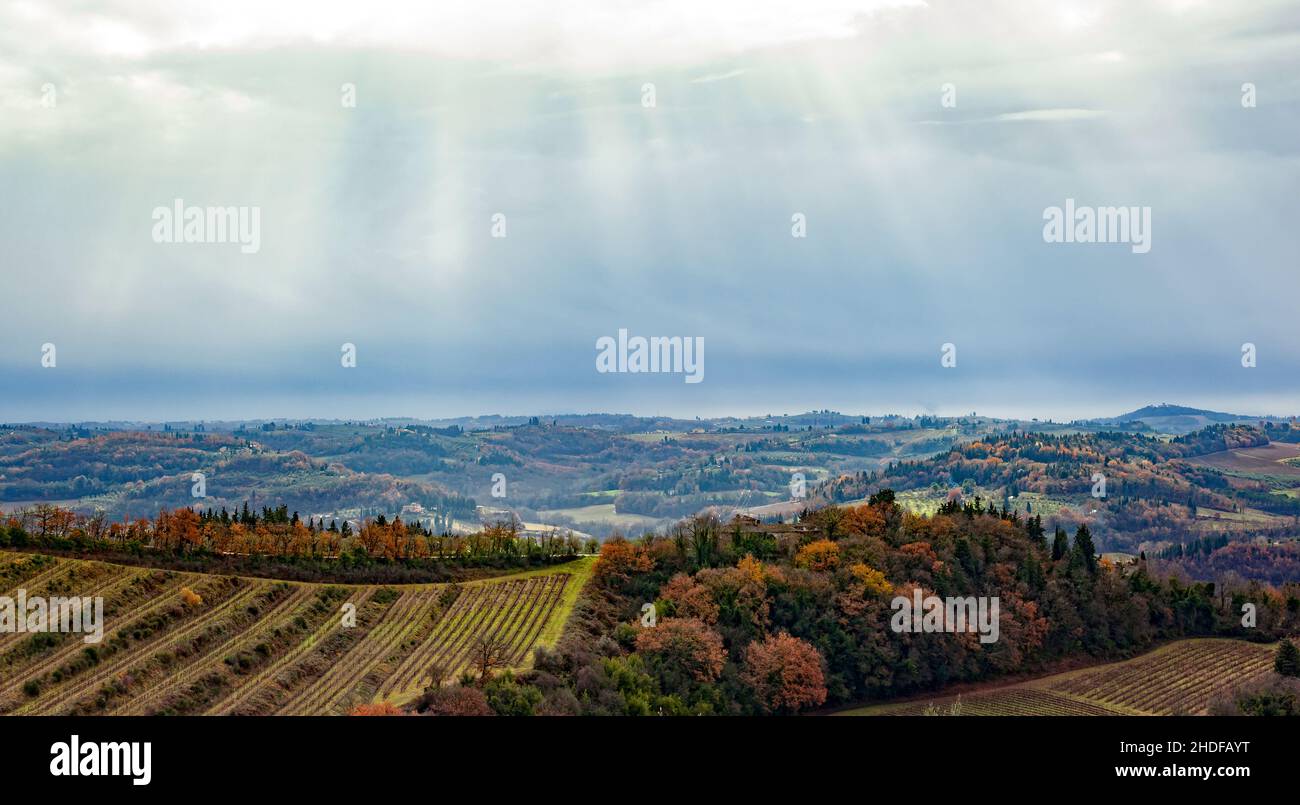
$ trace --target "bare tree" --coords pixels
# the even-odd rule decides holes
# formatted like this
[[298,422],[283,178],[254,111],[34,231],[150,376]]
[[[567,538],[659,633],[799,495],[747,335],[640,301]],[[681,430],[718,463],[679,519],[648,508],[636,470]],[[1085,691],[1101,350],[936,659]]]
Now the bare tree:
[[430,683],[426,689],[438,689],[450,674],[451,669],[445,662],[435,661],[426,668],[426,672],[430,679]]
[[485,685],[489,679],[493,670],[504,666],[509,662],[510,647],[509,642],[505,636],[498,634],[481,635],[475,639],[471,653],[473,664],[479,674],[479,686]]

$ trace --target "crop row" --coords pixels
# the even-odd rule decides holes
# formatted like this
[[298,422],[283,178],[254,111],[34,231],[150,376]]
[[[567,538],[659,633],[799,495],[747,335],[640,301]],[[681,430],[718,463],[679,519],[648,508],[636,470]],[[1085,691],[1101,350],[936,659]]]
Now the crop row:
[[309,586],[296,586],[280,583],[265,589],[246,607],[230,610],[221,621],[210,620],[207,628],[189,638],[174,640],[169,649],[152,655],[123,675],[129,684],[116,683],[100,693],[104,708],[115,698],[123,699],[113,705],[119,714],[143,714],[167,689],[190,682],[206,662],[247,640],[249,631],[265,619],[276,617],[300,603],[313,592]]
[[[0,551],[0,590],[25,589],[29,595],[74,595],[104,599],[104,633],[101,642],[89,644],[74,633],[0,634],[0,714],[336,714],[377,698],[403,702],[429,686],[477,667],[485,645],[495,668],[523,666],[539,638],[554,639],[551,625],[572,575],[560,572],[452,585],[417,585],[406,587],[340,587],[156,570]],[[355,621],[343,619],[343,604],[354,605]]]
[[1239,641],[1206,639],[1184,641],[1145,657],[1066,677],[1050,685],[1052,689],[1081,698],[1135,711],[1160,714],[1204,711],[1213,695],[1227,686],[1251,680],[1267,672],[1272,661],[1269,647]]
[[399,665],[393,675],[379,687],[379,698],[400,698],[419,692],[428,684],[452,677],[469,666],[475,650],[482,641],[492,642],[503,665],[521,665],[560,598],[568,577],[565,573],[468,588],[462,592],[437,629]]
[[989,716],[1102,716],[1117,715],[1116,711],[1097,704],[1082,701],[1048,691],[1025,687],[1015,687],[959,698],[946,698],[937,702],[915,702],[882,710],[881,715],[922,715],[931,712],[941,715]]
[[210,577],[208,582],[196,585],[195,590],[204,600],[204,604],[188,605],[180,596],[168,597],[161,608],[150,607],[148,612],[113,631],[95,650],[88,662],[74,665],[51,687],[36,694],[34,700],[17,709],[18,714],[52,714],[71,705],[122,670],[171,639],[177,639],[202,626],[207,620],[244,601],[256,591],[257,585],[238,578]]

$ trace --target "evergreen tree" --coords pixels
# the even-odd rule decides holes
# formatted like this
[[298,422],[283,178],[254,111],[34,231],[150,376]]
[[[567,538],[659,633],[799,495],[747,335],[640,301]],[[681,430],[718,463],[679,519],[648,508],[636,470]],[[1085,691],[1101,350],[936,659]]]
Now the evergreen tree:
[[1021,580],[1035,590],[1042,591],[1045,581],[1043,570],[1035,552],[1031,551],[1027,553],[1024,561],[1020,564],[1018,574]]
[[1052,547],[1052,561],[1058,561],[1065,556],[1069,549],[1069,544],[1068,537],[1063,527],[1057,526]]
[[957,560],[959,565],[970,578],[978,578],[978,570],[973,553],[967,540],[963,538],[957,541],[954,552],[954,555]]
[[1037,515],[1026,520],[1026,530],[1028,534],[1037,546],[1045,548],[1046,546],[1043,538],[1045,533],[1041,523],[1041,515]]
[[1096,549],[1086,524],[1081,524],[1078,529],[1074,539],[1072,563],[1076,563],[1087,569],[1090,574],[1095,573],[1097,565]]
[[1280,644],[1275,656],[1274,666],[1277,673],[1283,676],[1300,677],[1300,651],[1292,641],[1284,639]]

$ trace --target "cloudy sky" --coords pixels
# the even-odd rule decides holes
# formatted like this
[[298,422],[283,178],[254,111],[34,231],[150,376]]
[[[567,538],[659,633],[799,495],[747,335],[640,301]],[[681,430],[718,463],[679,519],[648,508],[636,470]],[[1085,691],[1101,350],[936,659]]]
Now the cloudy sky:
[[[649,414],[757,414],[828,408],[851,412],[965,412],[1062,418],[1111,414],[1159,400],[1252,413],[1300,414],[1300,228],[1296,222],[1300,181],[1300,3],[1121,0],[1117,2],[662,0],[437,3],[355,2],[7,1],[0,9],[0,421],[415,416],[616,411]],[[681,375],[598,374],[595,341],[624,327],[632,334],[704,338],[705,382],[687,385]],[[1126,244],[1044,243],[1044,209],[1076,204],[1151,208],[1151,250],[1138,255]],[[155,243],[153,209],[184,204],[258,208],[261,249],[248,255],[233,243]],[[356,344],[357,367],[341,367],[341,344]],[[957,367],[940,366],[942,344],[956,345]],[[1244,342],[1256,344],[1257,367],[1241,367]],[[56,346],[56,366],[42,367],[42,345]],[[806,219],[806,238],[791,236],[796,212]],[[492,237],[496,214],[504,216],[506,238]]]

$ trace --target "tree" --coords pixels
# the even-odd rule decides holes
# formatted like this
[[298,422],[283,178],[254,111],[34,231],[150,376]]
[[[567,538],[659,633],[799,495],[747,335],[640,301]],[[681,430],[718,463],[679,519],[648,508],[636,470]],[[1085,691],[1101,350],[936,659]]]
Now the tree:
[[825,702],[827,695],[820,654],[810,643],[783,632],[762,641],[751,642],[747,650],[741,678],[753,691],[759,705],[765,713],[795,713],[804,708],[819,706]]
[[698,618],[664,618],[653,627],[648,627],[639,631],[636,638],[636,650],[652,663],[664,678],[679,677],[678,684],[684,683],[683,675],[695,682],[712,682],[720,676],[727,657],[722,638]]
[[440,660],[435,660],[427,667],[425,672],[428,676],[430,680],[430,687],[435,688],[440,687],[445,680],[452,676],[452,668],[447,662]]
[[595,565],[594,574],[598,580],[620,584],[628,580],[632,575],[647,572],[653,569],[654,561],[642,546],[634,544],[621,537],[606,541],[601,547],[600,556]]
[[1274,667],[1277,673],[1283,676],[1294,677],[1300,677],[1300,651],[1291,640],[1283,639],[1280,644],[1275,655]]
[[[887,527],[886,519],[882,511],[883,504],[876,505],[851,507],[847,510],[840,526],[844,533],[851,535],[862,535],[879,536],[883,534]],[[893,492],[886,489],[889,493],[891,504]]]
[[1052,547],[1052,558],[1053,562],[1058,561],[1068,553],[1069,549],[1069,542],[1068,537],[1063,527],[1057,526]]
[[815,571],[821,571],[834,570],[839,565],[839,546],[834,542],[828,539],[820,539],[812,542],[800,548],[797,553],[794,561],[796,566]]
[[690,540],[695,555],[694,559],[697,566],[704,567],[710,566],[718,553],[721,525],[717,517],[713,515],[697,515],[690,520],[689,528]]
[[849,570],[855,580],[863,585],[865,594],[872,597],[887,597],[892,595],[894,591],[893,585],[889,582],[883,573],[860,562],[850,566]]
[[1083,567],[1091,574],[1095,574],[1097,566],[1096,548],[1086,524],[1081,524],[1075,534],[1071,563]]
[[719,608],[709,589],[687,574],[677,573],[660,590],[660,597],[667,605],[664,615],[688,618],[697,618],[708,624],[716,624],[719,616]]
[[475,639],[470,654],[473,666],[478,672],[478,682],[480,686],[485,685],[489,679],[492,671],[507,664],[510,654],[510,643],[504,635],[494,634],[484,634]]
[[[1042,525],[1041,514],[1040,514],[1026,520],[1026,530],[1029,536],[1038,547],[1046,547],[1043,539],[1045,532]],[[1027,503],[1027,514],[1030,510],[1029,507],[1031,504]]]

